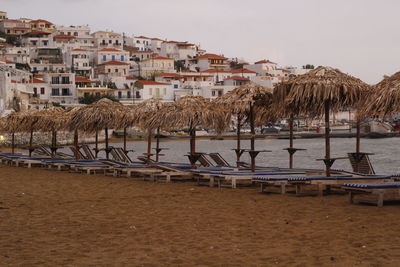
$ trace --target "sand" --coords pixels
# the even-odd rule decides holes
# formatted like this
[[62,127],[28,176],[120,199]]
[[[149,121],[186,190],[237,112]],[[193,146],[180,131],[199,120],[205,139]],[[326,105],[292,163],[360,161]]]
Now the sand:
[[334,195],[322,197],[296,197],[291,195],[261,194],[256,188],[224,189],[200,187],[192,183],[174,183],[170,184],[147,182],[136,179],[106,177],[102,175],[85,175],[34,169],[17,168],[0,165],[0,265],[49,266],[314,266],[400,266],[400,205],[389,205],[379,208],[373,206],[348,204],[346,196]]

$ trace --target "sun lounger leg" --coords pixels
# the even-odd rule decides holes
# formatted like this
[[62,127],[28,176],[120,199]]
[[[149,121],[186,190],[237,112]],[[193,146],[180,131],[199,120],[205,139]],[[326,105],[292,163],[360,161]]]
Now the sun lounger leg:
[[261,193],[265,192],[264,191],[264,184],[262,182],[260,188],[261,189]]
[[323,196],[323,190],[324,186],[322,184],[318,184],[318,196],[321,197]]
[[301,191],[300,185],[295,185],[296,193],[296,195],[299,195]]
[[169,174],[167,174],[166,178],[166,182],[171,182],[171,175]]
[[90,175],[91,173],[90,169],[87,169],[86,174]]
[[349,203],[352,204],[354,203],[354,194],[351,192],[349,192],[348,199],[349,199]]
[[285,194],[286,192],[286,186],[287,185],[283,184],[281,186],[281,194]]
[[232,178],[231,182],[232,180],[232,188],[235,189],[236,189],[236,179],[234,178]]
[[384,192],[379,192],[378,196],[378,200],[377,205],[379,207],[383,207],[383,198]]
[[210,177],[209,187],[214,187],[214,177]]

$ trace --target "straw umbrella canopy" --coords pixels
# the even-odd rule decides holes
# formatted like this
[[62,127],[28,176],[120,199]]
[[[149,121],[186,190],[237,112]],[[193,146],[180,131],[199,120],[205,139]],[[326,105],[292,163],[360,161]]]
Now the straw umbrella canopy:
[[33,133],[38,130],[38,126],[37,123],[39,119],[39,111],[35,109],[28,109],[30,110],[26,110],[19,112],[18,116],[20,125],[19,129],[21,132],[25,132],[30,133],[29,146],[28,148],[29,152],[29,157],[31,157],[34,150],[33,143]]
[[63,108],[59,107],[50,107],[52,108],[42,110],[38,113],[38,117],[37,128],[43,131],[50,131],[52,134],[52,140],[50,148],[54,157],[57,149],[57,132],[61,130],[67,129],[66,118],[67,113]]
[[14,112],[3,118],[3,123],[2,132],[11,134],[11,144],[12,152],[14,155],[15,151],[15,133],[20,132],[21,130],[21,119],[20,112]]
[[109,150],[108,135],[108,128],[118,128],[122,125],[123,115],[125,110],[123,105],[119,102],[115,102],[106,98],[104,98],[96,102],[88,105],[71,112],[70,123],[70,129],[77,130],[81,130],[88,133],[96,133],[103,128],[105,131],[105,140],[106,146],[105,150],[107,159],[109,158],[110,148]]
[[[255,126],[256,122],[264,121],[272,118],[272,113],[269,109],[272,103],[272,90],[257,84],[250,82],[240,87],[236,88],[215,100],[216,103],[223,105],[229,109],[232,114],[236,114],[237,118],[237,147],[235,150],[237,157],[237,161],[240,161],[240,157],[243,152],[240,142],[241,140],[240,133],[240,129],[244,121],[248,121],[250,123],[251,131],[251,151],[255,151]],[[254,171],[255,164],[252,156],[252,168]]]
[[374,86],[373,85],[374,92],[370,94],[366,103],[363,110],[367,115],[378,115],[382,118],[388,115],[395,113],[400,112],[400,71],[390,76],[385,76],[383,80]]
[[319,67],[314,70],[290,80],[282,84],[289,92],[287,99],[287,105],[296,115],[325,116],[325,156],[324,160],[326,167],[326,175],[330,177],[330,168],[335,159],[332,159],[330,153],[330,139],[329,112],[336,112],[342,109],[354,106],[360,98],[361,93],[368,85],[363,82],[359,79],[343,73],[340,70],[328,67]]
[[147,126],[154,129],[157,127],[168,129],[173,129],[188,128],[190,136],[190,151],[189,158],[194,168],[199,155],[196,152],[196,128],[200,126],[213,129],[219,133],[228,128],[230,123],[230,114],[224,108],[212,105],[210,101],[200,96],[183,96],[174,103],[170,105],[164,111],[152,115]]
[[[157,99],[149,99],[142,102],[135,107],[134,117],[135,121],[134,121],[137,126],[143,130],[147,131],[148,136],[147,141],[147,157],[149,160],[152,154],[151,151],[151,144],[152,132],[157,128],[156,140],[157,138],[156,147],[156,161],[158,161],[160,149],[159,147],[159,143],[160,125],[155,128],[155,126],[151,124],[149,119],[153,116],[157,116],[160,111],[161,113],[163,108],[166,104]],[[158,124],[161,125],[161,123]]]
[[[289,147],[285,149],[289,152],[289,168],[293,168],[293,159],[294,153],[298,150],[303,150],[298,148],[294,148],[293,142],[294,136],[293,138],[294,120],[294,113],[287,104],[286,100],[290,92],[291,87],[287,86],[287,84],[281,82],[275,85],[273,93],[274,99],[273,105],[273,109],[275,112],[275,116],[283,118],[288,118],[289,130]],[[293,79],[295,78],[290,78]]]

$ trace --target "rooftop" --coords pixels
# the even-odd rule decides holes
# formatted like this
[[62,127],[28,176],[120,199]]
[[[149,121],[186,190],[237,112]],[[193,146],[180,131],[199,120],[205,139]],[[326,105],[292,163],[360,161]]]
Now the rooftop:
[[100,65],[129,65],[129,64],[124,62],[112,60],[113,61],[109,61],[99,64]]
[[171,85],[167,83],[162,83],[154,81],[148,80],[139,80],[136,82],[142,85]]

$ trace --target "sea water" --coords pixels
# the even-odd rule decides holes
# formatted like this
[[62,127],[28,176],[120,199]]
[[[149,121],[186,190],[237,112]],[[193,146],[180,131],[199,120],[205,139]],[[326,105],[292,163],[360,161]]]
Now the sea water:
[[[380,174],[387,174],[400,173],[400,138],[392,138],[370,139],[363,138],[361,141],[361,152],[375,153],[369,157],[376,172]],[[298,139],[294,140],[294,147],[308,149],[304,151],[298,151],[294,156],[294,167],[305,168],[324,168],[323,162],[315,159],[323,158],[325,154],[325,139],[321,138],[313,138],[311,139]],[[287,151],[282,149],[289,147],[289,140],[283,139],[261,139],[256,141],[256,150],[270,150],[273,152],[260,153],[256,159],[256,164],[262,166],[288,167],[288,163],[289,155]],[[219,152],[227,161],[233,165],[236,161],[236,154],[232,149],[236,148],[236,140],[207,140],[201,139],[196,141],[196,151],[206,153]],[[160,139],[160,147],[169,149],[161,152],[166,155],[159,158],[162,161],[184,162],[188,164],[188,160],[185,155],[190,151],[189,139],[177,140]],[[345,157],[350,152],[355,152],[356,138],[331,138],[331,157]],[[136,152],[129,154],[133,159],[145,152],[147,148],[147,141],[134,141],[128,143],[127,148]],[[339,169],[351,170],[351,166],[348,159],[340,159],[335,162],[332,168]],[[241,140],[242,148],[250,149],[250,140]],[[240,160],[249,162],[250,160],[248,153],[244,153]],[[122,147],[122,142],[120,143],[111,143],[110,145],[117,147]],[[153,149],[155,146],[155,142],[153,142]],[[99,146],[103,147],[104,143]]]

